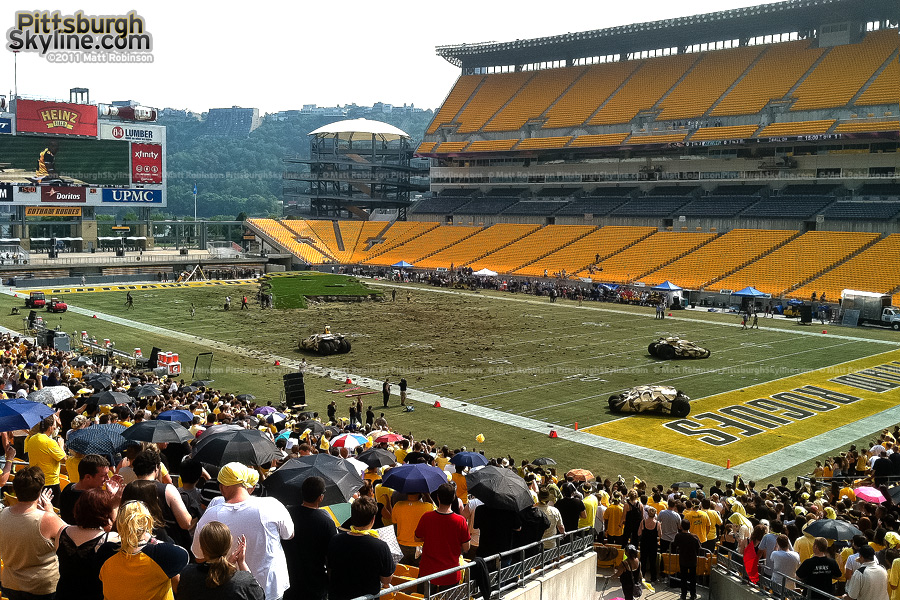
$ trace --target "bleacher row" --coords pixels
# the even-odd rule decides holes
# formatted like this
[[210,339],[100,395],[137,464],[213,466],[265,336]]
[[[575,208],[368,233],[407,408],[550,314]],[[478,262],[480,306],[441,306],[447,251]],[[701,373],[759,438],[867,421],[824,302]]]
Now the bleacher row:
[[860,220],[890,220],[900,215],[900,186],[882,185],[864,186],[852,196],[836,195],[837,185],[793,185],[785,187],[777,196],[760,196],[761,186],[722,186],[707,196],[702,196],[700,188],[684,187],[658,187],[641,197],[637,187],[599,188],[580,197],[572,188],[545,189],[533,197],[524,197],[525,189],[492,190],[486,197],[473,189],[457,189],[420,201],[413,212],[424,215],[448,215],[573,216],[670,217],[682,216],[720,218],[780,218],[803,219],[823,213],[827,219]]
[[[735,229],[723,234],[659,230],[653,227],[510,224],[497,224],[486,227],[419,222],[336,222],[345,247],[329,246],[337,243],[333,221],[250,219],[247,225],[301,258],[308,259],[290,248],[315,249],[325,259],[310,262],[336,262],[386,267],[405,261],[420,269],[472,267],[475,271],[485,267],[503,274],[527,277],[555,276],[563,272],[570,278],[589,277],[596,282],[660,284],[667,279],[687,289],[740,289],[749,285],[776,296],[805,298],[815,291],[837,299],[842,289],[849,288],[885,293],[900,293],[900,269],[895,268],[900,251],[900,233],[883,237],[875,233]],[[323,232],[313,240],[297,243],[298,232]]]
[[[519,132],[526,123],[540,124],[539,129],[573,128],[585,125],[608,126],[629,124],[639,113],[650,111],[661,126],[651,125],[646,131],[587,135],[464,141],[424,142],[418,150],[422,153],[478,152],[716,140],[825,133],[835,126],[837,131],[875,131],[900,127],[893,113],[876,116],[865,107],[896,104],[900,76],[897,28],[869,32],[860,43],[826,48],[814,47],[814,41],[805,40],[627,61],[524,72],[460,76],[425,133],[434,134],[443,126],[461,134]],[[849,121],[792,119],[779,123],[717,127],[689,125],[687,121],[757,114],[771,101],[787,103],[791,112],[857,106]]]

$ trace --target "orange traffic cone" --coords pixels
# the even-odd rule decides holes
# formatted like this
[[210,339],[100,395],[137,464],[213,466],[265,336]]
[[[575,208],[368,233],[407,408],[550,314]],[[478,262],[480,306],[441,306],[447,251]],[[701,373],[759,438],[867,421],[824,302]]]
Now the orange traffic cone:
[[276,366],[280,366],[280,360],[275,360],[274,365]]
[[440,401],[435,401],[434,405],[432,406],[435,408],[440,408],[442,407]]
[[92,318],[96,319],[97,317],[97,316],[95,313]]
[[578,428],[578,422],[575,422],[574,424],[574,428],[577,432]]
[[827,330],[823,330],[822,332],[823,334],[827,334]]
[[18,296],[16,292],[14,295],[14,297],[16,297],[17,299]]
[[553,439],[554,438],[558,438],[558,435],[556,430],[551,430],[549,434],[549,438]]
[[349,377],[347,377],[345,383],[346,384],[352,384],[351,378]]

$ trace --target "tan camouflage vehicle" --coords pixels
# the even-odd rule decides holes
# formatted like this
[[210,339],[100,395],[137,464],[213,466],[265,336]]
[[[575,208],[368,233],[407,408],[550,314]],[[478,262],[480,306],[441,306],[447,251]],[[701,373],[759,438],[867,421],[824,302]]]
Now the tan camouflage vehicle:
[[326,326],[323,333],[314,334],[299,341],[299,349],[315,352],[322,356],[340,353],[342,354],[351,351],[351,346],[350,342],[343,334],[335,334],[331,332],[330,327]]
[[656,341],[651,343],[648,347],[648,351],[651,356],[664,360],[671,360],[675,358],[683,358],[704,359],[709,357],[711,353],[710,350],[700,347],[696,343],[681,339],[675,335],[671,337],[661,337]]
[[634,387],[619,395],[611,395],[608,400],[611,413],[646,413],[669,414],[676,417],[686,417],[690,411],[690,398],[682,392],[671,386],[655,385],[645,385]]

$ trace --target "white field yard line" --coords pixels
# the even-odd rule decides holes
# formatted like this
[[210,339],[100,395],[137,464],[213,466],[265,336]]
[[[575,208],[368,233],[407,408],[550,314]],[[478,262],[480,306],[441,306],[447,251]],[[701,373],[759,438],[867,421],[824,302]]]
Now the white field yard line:
[[[408,398],[433,406],[436,401],[445,409],[547,435],[554,428],[560,438],[586,446],[652,462],[668,465],[681,470],[714,479],[728,478],[729,472],[725,469],[702,462],[615,440],[581,432],[533,419],[478,406],[417,390],[408,389]],[[249,353],[247,349],[184,333],[78,307],[69,307],[75,313],[90,316],[96,315],[98,319],[144,331],[155,333],[225,351]],[[359,376],[333,369],[307,365],[306,372],[344,382],[350,376],[356,385],[378,391],[382,385],[381,381]],[[283,366],[298,368],[300,363],[295,359],[273,355],[259,354],[260,359],[279,360]]]
[[[404,285],[372,280],[367,282],[377,286],[413,289],[423,292],[465,296],[469,297],[522,303],[545,306],[549,305],[549,300],[542,301],[519,297],[515,294],[509,294],[509,297],[503,296],[485,295],[455,290],[436,289],[427,287]],[[881,340],[834,334],[824,334],[811,331],[792,331],[792,333],[817,337],[832,337],[841,339],[900,346],[900,341]],[[574,310],[584,310],[626,315],[634,317],[636,313],[617,309],[603,308],[586,304],[582,306],[562,303],[554,305],[560,308]],[[665,319],[709,324],[727,327],[737,327],[738,324],[672,316]],[[787,331],[783,328],[765,327],[759,327],[759,330],[781,332]],[[648,313],[645,318],[650,319],[653,317]],[[591,304],[604,304],[596,301]]]

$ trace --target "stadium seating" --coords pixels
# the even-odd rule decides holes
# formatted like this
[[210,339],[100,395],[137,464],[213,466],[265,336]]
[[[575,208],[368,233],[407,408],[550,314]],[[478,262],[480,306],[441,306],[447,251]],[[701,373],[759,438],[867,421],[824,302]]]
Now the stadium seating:
[[610,146],[616,146],[622,144],[629,135],[628,133],[613,133],[609,134],[583,135],[578,136],[570,143],[570,147],[587,147]]
[[900,200],[900,184],[865,184],[856,191],[857,197],[877,197],[884,200]]
[[779,294],[821,272],[879,237],[878,234],[871,233],[812,231],[802,235],[714,284],[717,289],[731,289],[736,290],[751,285],[766,293]]
[[867,220],[888,220],[897,216],[900,211],[900,202],[880,202],[858,201],[840,201],[827,208],[824,212],[826,219]]
[[419,213],[446,214],[451,214],[458,208],[470,200],[469,196],[477,190],[460,190],[467,192],[465,195],[459,194],[453,194],[447,195],[443,193],[440,195],[424,199],[415,205],[414,212]]
[[573,68],[551,69],[537,71],[534,76],[516,96],[484,127],[484,131],[514,131],[519,129],[530,119],[543,113],[584,71],[585,67],[571,67]]
[[339,227],[344,245],[344,252],[335,250],[335,257],[340,261],[344,263],[348,263],[357,245],[362,234],[363,229],[366,222],[355,220],[349,221],[343,220],[338,222]]
[[879,293],[889,293],[900,286],[900,272],[897,268],[897,260],[900,255],[900,234],[894,234],[886,237],[850,259],[790,293],[789,296],[806,299],[814,292],[818,295],[824,293],[834,301],[838,299],[843,289],[851,289],[869,291]]
[[249,219],[249,223],[257,228],[265,235],[308,263],[319,263],[326,262],[331,258],[321,248],[314,245],[315,241],[310,238],[310,243],[302,243],[297,241],[298,235],[293,231],[284,226],[284,222],[280,222],[270,219]]
[[338,261],[342,260],[336,255],[339,251],[339,247],[334,229],[333,221],[329,220],[307,220],[306,223],[322,243]]
[[527,138],[522,140],[516,148],[516,150],[556,149],[565,147],[573,138],[572,136],[561,136],[557,137],[535,138]]
[[686,289],[699,289],[709,282],[740,266],[749,260],[771,251],[777,245],[786,241],[796,234],[792,231],[736,229],[726,233],[687,255],[645,277],[643,281],[654,286],[668,280]]
[[728,218],[733,217],[759,200],[759,197],[745,196],[710,196],[694,200],[677,209],[677,216],[718,218]]
[[456,210],[456,214],[473,215],[497,215],[517,202],[520,198],[508,197],[486,198],[476,198],[471,200],[467,203]]
[[827,205],[834,201],[835,197],[819,196],[808,196],[782,195],[762,199],[743,212],[741,217],[770,218],[791,218],[804,219],[820,213]]
[[525,236],[511,244],[487,255],[468,265],[475,270],[487,267],[499,273],[508,273],[579,238],[584,236],[597,228],[590,226],[561,225],[548,225]]
[[464,75],[459,78],[431,122],[425,133],[432,134],[436,132],[439,127],[445,123],[452,122],[459,111],[470,97],[477,87],[482,83],[484,76],[480,75]]
[[571,202],[556,212],[556,216],[581,216],[588,214],[596,217],[606,215],[616,208],[629,201],[630,197],[623,196],[621,197],[605,197],[601,198],[587,197],[575,200]]
[[548,201],[529,200],[525,201],[520,201],[503,210],[501,214],[510,215],[535,216],[547,216],[552,215],[558,210],[568,204],[566,201]]
[[432,229],[405,242],[382,254],[377,257],[377,264],[391,265],[401,261],[404,261],[418,265],[419,260],[467,237],[483,229],[476,226],[461,226],[445,225]]
[[502,107],[503,107],[535,73],[529,72],[514,72],[497,74],[486,77],[483,83],[471,97],[468,103],[460,112],[457,119],[460,124],[457,133],[469,133],[477,131]]
[[690,197],[643,197],[630,200],[624,204],[614,209],[610,212],[610,216],[653,217],[662,217],[671,215],[684,205],[690,201]]
[[543,128],[571,127],[583,124],[610,95],[637,69],[642,65],[644,61],[624,61],[590,66],[581,78],[576,81],[567,92],[560,97],[557,102],[546,111],[546,119]]
[[900,129],[900,121],[896,120],[880,120],[876,121],[870,120],[861,120],[863,121],[844,122],[837,125],[834,132],[841,133],[864,132],[885,131],[895,131]]
[[897,49],[898,45],[898,33],[896,29],[886,29],[868,33],[861,43],[833,47],[803,82],[794,91],[793,95],[796,99],[790,110],[805,110],[845,106]]
[[658,232],[630,247],[604,260],[600,264],[603,270],[601,278],[605,281],[616,283],[626,283],[641,280],[641,277],[659,268],[664,264],[712,240],[716,234],[708,233],[680,232]]
[[422,142],[417,148],[417,153],[428,153],[433,151],[437,145],[437,142]]
[[498,249],[538,229],[539,225],[507,224],[495,224],[425,259],[419,261],[416,265],[418,267],[431,269],[439,267],[448,268],[452,265],[456,267],[464,266],[482,256]]
[[759,133],[758,137],[772,137],[820,134],[826,133],[829,129],[837,121],[834,119],[825,119],[825,120],[773,123],[767,126]]
[[854,104],[858,106],[866,106],[884,104],[892,104],[898,101],[898,85],[900,85],[900,62],[895,58],[882,72],[866,89],[856,100]]
[[690,141],[702,141],[751,138],[759,128],[757,125],[740,125],[738,126],[706,127],[696,130],[690,137]]
[[649,134],[651,135],[636,134],[631,136],[626,140],[625,144],[663,144],[681,142],[688,136],[686,131],[667,134]]
[[517,139],[503,139],[501,140],[480,140],[472,141],[466,149],[467,152],[488,152],[509,151],[520,141]]
[[439,153],[453,153],[462,151],[469,143],[469,141],[463,141],[461,142],[443,142],[439,144],[437,148],[432,151]]
[[[361,262],[367,256],[369,248],[375,239],[385,230],[388,225],[387,223],[378,221],[368,221],[363,224],[355,243],[352,248],[348,262],[354,264]],[[348,242],[345,238],[345,248]]]
[[408,221],[404,222],[398,221],[394,221],[383,234],[383,242],[376,244],[367,252],[365,257],[360,261],[367,264],[390,265],[399,261],[386,262],[381,257],[390,250],[407,242],[413,238],[421,235],[432,229],[438,227],[438,223],[426,222]]
[[573,275],[594,263],[597,256],[602,259],[656,232],[656,228],[648,227],[633,227],[607,226],[595,231],[584,237],[575,241],[539,260],[516,270],[514,274],[525,276],[543,276],[545,270],[549,276],[563,270]]
[[595,125],[604,125],[628,123],[641,111],[652,108],[660,99],[685,73],[700,57],[695,53],[650,59],[644,62],[592,118],[589,123]]
[[714,116],[723,116],[759,113],[770,100],[783,98],[823,53],[823,49],[809,48],[810,40],[803,40],[767,46],[765,53],[751,69],[713,109],[710,114]]
[[657,120],[668,120],[692,118],[702,116],[746,70],[760,54],[763,50],[758,46],[727,49],[704,53],[702,57],[685,77],[658,105],[663,111],[657,116]]

